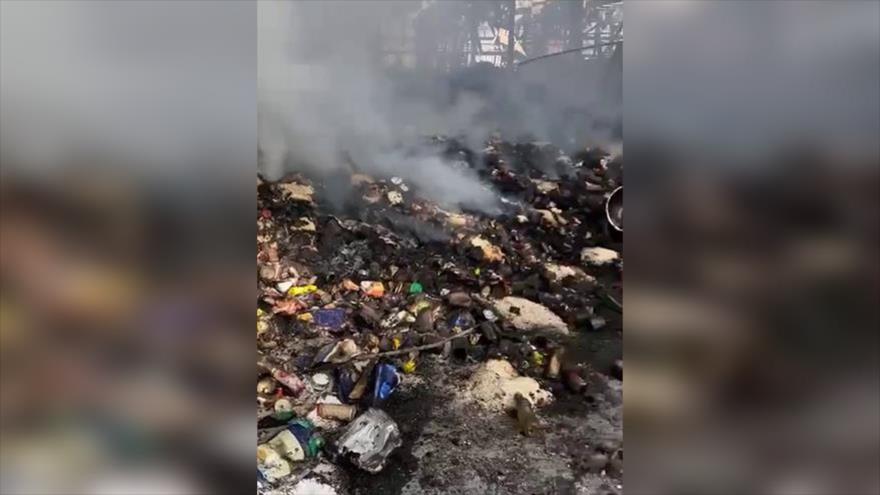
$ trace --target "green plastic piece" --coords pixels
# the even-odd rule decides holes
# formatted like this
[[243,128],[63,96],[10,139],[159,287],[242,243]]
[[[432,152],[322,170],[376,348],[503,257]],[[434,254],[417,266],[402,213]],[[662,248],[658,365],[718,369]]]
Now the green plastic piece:
[[315,457],[321,450],[325,443],[323,438],[319,436],[315,435],[310,438],[308,444],[307,448],[309,457]]
[[295,412],[291,411],[283,411],[281,412],[276,412],[272,415],[274,419],[276,419],[282,421],[288,421],[293,418]]

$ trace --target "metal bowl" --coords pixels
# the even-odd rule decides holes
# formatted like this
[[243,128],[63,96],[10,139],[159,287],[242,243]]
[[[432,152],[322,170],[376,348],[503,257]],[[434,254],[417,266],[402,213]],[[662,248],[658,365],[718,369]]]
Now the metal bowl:
[[606,200],[605,209],[607,222],[615,229],[620,232],[623,232],[623,227],[622,223],[623,219],[623,185],[613,190]]

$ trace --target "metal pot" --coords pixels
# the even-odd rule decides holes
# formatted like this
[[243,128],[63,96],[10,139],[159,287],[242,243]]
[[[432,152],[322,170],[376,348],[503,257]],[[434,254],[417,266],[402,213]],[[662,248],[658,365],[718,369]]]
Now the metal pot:
[[609,224],[616,230],[623,233],[623,227],[622,223],[623,219],[623,185],[615,189],[607,198],[605,206],[606,218]]

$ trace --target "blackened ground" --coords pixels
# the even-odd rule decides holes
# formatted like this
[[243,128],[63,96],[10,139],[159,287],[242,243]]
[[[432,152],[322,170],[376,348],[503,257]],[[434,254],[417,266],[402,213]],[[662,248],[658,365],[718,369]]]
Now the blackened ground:
[[[620,320],[617,316],[603,331],[574,334],[566,349],[572,358],[602,373],[592,373],[587,393],[575,394],[548,380],[541,384],[554,391],[555,403],[537,410],[542,425],[530,438],[516,432],[515,419],[504,414],[486,411],[474,404],[459,399],[461,391],[479,363],[454,364],[437,356],[425,356],[416,374],[408,376],[384,409],[398,422],[404,442],[390,457],[383,471],[373,475],[341,462],[337,467],[323,460],[324,469],[305,476],[333,486],[340,493],[365,495],[378,494],[622,494],[622,419],[620,382],[607,378],[607,365],[621,357]],[[293,493],[292,480],[270,493]]]
[[[608,378],[613,361],[621,358],[621,314],[603,295],[608,294],[622,304],[620,289],[622,264],[604,267],[582,266],[581,248],[603,246],[621,252],[623,236],[605,227],[604,195],[618,185],[598,163],[601,157],[573,157],[582,167],[565,166],[555,191],[541,193],[531,178],[551,179],[517,156],[539,152],[533,147],[498,144],[499,150],[479,159],[484,180],[513,200],[502,215],[490,218],[472,211],[466,226],[450,228],[446,217],[415,201],[418,192],[411,189],[404,204],[371,203],[352,193],[353,208],[343,209],[342,218],[331,217],[320,182],[315,180],[316,204],[286,200],[273,184],[260,188],[260,215],[271,220],[264,230],[279,246],[262,245],[263,264],[275,254],[282,268],[293,267],[304,279],[312,278],[329,296],[328,300],[307,299],[309,304],[347,308],[352,320],[347,330],[360,345],[367,345],[369,335],[390,339],[395,329],[386,330],[376,322],[407,307],[420,297],[391,289],[416,280],[440,311],[434,323],[409,335],[447,335],[460,310],[437,297],[445,289],[479,295],[489,288],[492,299],[514,294],[544,305],[564,319],[572,335],[565,343],[554,336],[526,339],[547,353],[545,346],[565,346],[568,365],[583,367],[589,383],[585,393],[571,393],[559,381],[540,378],[540,369],[529,373],[530,348],[519,339],[519,331],[510,322],[498,321],[503,346],[481,340],[476,361],[462,362],[432,354],[419,355],[416,373],[407,375],[384,408],[399,425],[404,440],[380,473],[373,475],[323,456],[295,465],[295,473],[276,486],[260,490],[266,495],[315,493],[295,489],[302,478],[328,485],[339,494],[485,494],[604,494],[621,492],[622,438],[621,382]],[[555,396],[555,403],[536,411],[541,424],[532,437],[519,435],[513,417],[483,410],[463,397],[469,377],[488,355],[509,358],[514,366],[539,380]],[[280,364],[293,360],[298,373],[311,373],[307,366],[318,349],[342,336],[316,330],[297,318],[277,317],[275,323],[283,332],[268,333],[262,340],[268,355]],[[546,262],[585,268],[599,283],[548,280],[545,271]],[[390,293],[375,301],[359,293],[340,289],[344,279],[386,281]],[[505,252],[503,262],[486,261],[465,240],[479,234]],[[304,217],[315,223],[316,234],[289,229]],[[536,212],[559,208],[564,228]],[[397,187],[383,179],[370,185],[384,193]],[[600,315],[607,323],[599,330],[592,329],[591,316]],[[476,306],[468,314],[479,323],[485,316]],[[330,443],[342,431],[321,431]],[[275,281],[265,280],[264,297]],[[274,301],[260,301],[268,313]],[[365,319],[365,307],[377,316]],[[501,166],[502,156],[510,166]]]

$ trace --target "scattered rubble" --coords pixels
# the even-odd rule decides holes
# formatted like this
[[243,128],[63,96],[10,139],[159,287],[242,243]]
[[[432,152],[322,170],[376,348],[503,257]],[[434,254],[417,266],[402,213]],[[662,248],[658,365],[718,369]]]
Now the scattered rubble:
[[473,236],[470,241],[471,246],[479,248],[481,253],[481,260],[489,262],[499,262],[504,259],[504,255],[501,249],[497,246],[479,236]]
[[585,273],[581,268],[553,263],[546,263],[544,266],[544,273],[548,280],[552,282],[565,282],[569,280],[576,282],[588,282],[592,284],[596,283],[596,278]]
[[475,372],[466,391],[468,397],[488,409],[501,412],[516,409],[515,396],[519,394],[526,398],[529,402],[537,406],[544,406],[554,399],[551,393],[541,388],[539,383],[533,378],[520,376],[509,362],[502,360],[489,360]]
[[282,183],[277,186],[280,190],[285,198],[295,201],[299,201],[309,203],[313,202],[314,188],[307,184],[303,184],[296,182],[290,182],[288,183]]
[[[425,200],[423,191],[399,177],[371,177],[355,172],[330,186],[303,176],[288,176],[277,182],[258,180],[257,253],[259,287],[257,317],[258,474],[263,487],[287,486],[285,493],[340,493],[340,473],[379,473],[399,461],[393,452],[407,449],[408,426],[394,415],[399,390],[433,386],[439,367],[466,371],[446,401],[474,405],[482,414],[497,418],[511,435],[543,436],[545,417],[560,395],[575,397],[585,412],[592,405],[586,398],[595,385],[613,395],[616,381],[594,380],[595,371],[565,347],[592,336],[619,331],[621,243],[622,204],[607,205],[621,174],[610,174],[606,156],[591,149],[572,159],[546,144],[516,144],[493,140],[481,154],[466,152],[452,139],[435,139],[440,154],[472,171],[499,195],[498,210],[462,209]],[[608,362],[600,369],[622,378],[622,364]],[[333,476],[318,474],[319,465],[338,469]],[[615,453],[605,453],[610,467]]]
[[563,334],[569,333],[566,323],[558,316],[544,306],[523,298],[509,296],[495,302],[494,309],[504,318],[508,320],[517,330],[526,331],[547,330]]
[[607,265],[616,262],[620,257],[618,253],[610,249],[599,247],[594,247],[590,248],[584,248],[581,252],[581,258],[584,263],[595,266]]

